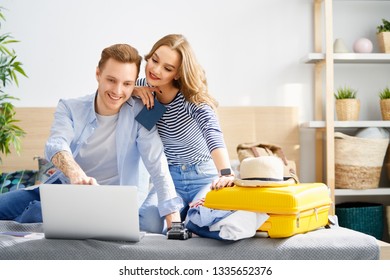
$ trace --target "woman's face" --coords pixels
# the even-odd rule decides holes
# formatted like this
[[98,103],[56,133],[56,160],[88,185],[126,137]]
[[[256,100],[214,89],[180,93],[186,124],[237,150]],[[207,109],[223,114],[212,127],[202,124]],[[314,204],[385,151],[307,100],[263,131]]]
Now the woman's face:
[[178,70],[180,66],[181,61],[179,53],[175,50],[171,50],[168,46],[163,45],[158,48],[148,60],[145,69],[147,81],[149,85],[159,87],[168,85],[172,85],[174,79],[178,79]]

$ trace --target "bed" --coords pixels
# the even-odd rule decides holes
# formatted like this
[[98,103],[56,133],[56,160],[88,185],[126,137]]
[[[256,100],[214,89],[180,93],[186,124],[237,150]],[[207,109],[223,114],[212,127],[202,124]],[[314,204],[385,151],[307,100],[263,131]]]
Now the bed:
[[167,239],[166,235],[152,234],[147,234],[138,242],[120,242],[91,240],[44,239],[42,232],[42,224],[21,224],[9,221],[0,221],[0,232],[20,232],[39,233],[26,238],[0,234],[0,259],[7,260],[23,259],[63,260],[122,260],[126,259],[149,260],[186,260],[190,259],[199,260],[223,260],[227,259],[248,260],[287,260],[291,259],[300,260],[356,260],[360,259],[373,260],[380,258],[380,251],[375,238],[365,234],[340,227],[324,228],[304,234],[299,234],[289,238],[273,239],[262,237],[256,237],[234,241],[224,241],[206,238],[196,237],[185,240],[177,240]]
[[[329,228],[322,228],[308,233],[296,235],[288,238],[276,239],[255,236],[255,237],[234,242],[195,237],[184,241],[178,240],[168,240],[165,235],[147,234],[139,243],[101,241],[95,240],[51,240],[43,238],[42,229],[42,224],[20,224],[9,221],[0,221],[0,232],[24,232],[33,233],[26,237],[15,236],[6,234],[0,234],[0,259],[158,259],[267,259],[271,260],[290,259],[390,259],[390,244],[377,240],[371,236],[348,229],[336,226]],[[299,156],[300,152],[298,114],[297,107],[221,107],[218,111],[218,115],[232,162],[237,163],[236,147],[239,143],[261,141],[281,145],[287,158],[295,162],[299,175]],[[22,151],[20,156],[13,152],[10,156],[3,158],[2,172],[9,172],[23,169],[30,170],[35,170],[39,167],[34,157],[43,155],[43,149],[44,143],[48,136],[51,123],[53,119],[54,108],[17,108],[17,118],[21,120],[20,125],[28,133],[22,142]]]

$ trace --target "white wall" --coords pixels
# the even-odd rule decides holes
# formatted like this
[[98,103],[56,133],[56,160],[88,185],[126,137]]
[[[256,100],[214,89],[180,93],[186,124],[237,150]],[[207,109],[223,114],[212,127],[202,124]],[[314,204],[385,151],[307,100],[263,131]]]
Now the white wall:
[[[108,45],[120,42],[130,43],[138,49],[141,54],[146,54],[157,39],[169,33],[183,33],[192,45],[207,74],[210,89],[222,106],[253,105],[296,106],[300,107],[300,121],[312,120],[312,102],[313,66],[301,63],[301,57],[313,51],[312,36],[312,0],[164,0],[113,0],[109,1],[97,0],[92,1],[66,0],[3,0],[1,6],[8,8],[4,13],[7,20],[1,27],[1,32],[9,32],[21,42],[13,45],[28,75],[28,79],[20,78],[20,88],[11,88],[8,92],[22,99],[15,104],[20,107],[39,106],[56,106],[58,98],[79,96],[91,93],[96,89],[95,70],[101,50]],[[360,11],[358,19],[348,20],[354,16],[346,2],[334,22],[345,27],[334,33],[336,37],[345,37],[348,44],[356,37],[368,34],[374,26],[380,23],[380,19],[390,14],[389,5],[381,9]],[[301,132],[301,180],[314,181],[313,131]],[[373,75],[368,76],[364,70],[358,70],[347,80],[351,85],[359,87],[366,81],[375,80],[385,80],[384,75],[389,78],[388,65],[379,70],[368,69]],[[375,106],[371,105],[364,110],[372,110],[375,118],[378,112]],[[343,79],[337,81],[344,85]],[[356,30],[365,30],[360,33]]]
[[[60,97],[73,97],[83,95],[94,91],[96,85],[94,72],[102,48],[117,42],[126,42],[135,46],[142,54],[146,54],[157,39],[169,33],[182,33],[188,38],[207,74],[211,91],[222,105],[283,105],[287,103],[284,97],[292,90],[292,94],[299,96],[303,93],[309,97],[311,77],[310,67],[299,62],[300,58],[311,49],[310,34],[311,6],[308,0],[279,0],[275,1],[253,0],[201,0],[193,1],[171,0],[144,0],[140,1],[128,0],[97,1],[61,0],[57,1],[43,0],[3,1],[2,6],[7,8],[5,30],[9,30],[21,43],[14,46],[30,78],[21,80],[21,84],[16,94],[21,97],[20,106],[54,106]],[[289,102],[296,98],[290,97]]]

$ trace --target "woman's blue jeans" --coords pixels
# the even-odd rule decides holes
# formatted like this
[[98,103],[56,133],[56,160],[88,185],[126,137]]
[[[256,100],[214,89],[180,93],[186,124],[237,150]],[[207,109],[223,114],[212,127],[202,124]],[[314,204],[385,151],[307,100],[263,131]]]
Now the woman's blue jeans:
[[214,163],[211,159],[210,161],[197,164],[193,165],[173,165],[169,166],[170,172],[175,185],[176,191],[177,193],[183,200],[184,207],[181,211],[182,220],[184,220],[188,209],[188,205],[192,202],[204,198],[209,191],[213,180],[219,177]]
[[[175,187],[177,194],[182,198],[184,206],[181,210],[181,218],[183,222],[187,214],[189,203],[205,197],[207,192],[209,192],[213,180],[219,177],[213,161],[211,159],[210,161],[192,165],[170,165],[169,168]],[[157,193],[152,189],[140,209],[140,218],[143,212],[144,213],[151,213],[152,210],[147,211],[143,208],[148,208],[153,205],[157,205]],[[158,215],[154,214],[149,216],[149,220],[144,221],[150,221],[154,218],[153,222],[149,222],[154,226],[153,232],[166,232],[167,228],[163,218],[158,218]],[[142,227],[142,224],[141,218],[140,223]]]

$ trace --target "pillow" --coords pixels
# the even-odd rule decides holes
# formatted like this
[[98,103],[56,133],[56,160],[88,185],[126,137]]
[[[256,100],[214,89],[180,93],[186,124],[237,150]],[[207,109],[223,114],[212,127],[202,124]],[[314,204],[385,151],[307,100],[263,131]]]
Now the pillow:
[[37,173],[39,173],[35,170],[19,170],[21,171],[17,171],[8,173],[2,173],[0,177],[0,194],[1,194],[19,189],[34,185],[36,181]]
[[40,157],[38,157],[34,158],[38,160],[38,172],[36,178],[35,184],[41,184],[47,181],[49,177],[55,173],[56,169],[54,165],[50,162],[44,158]]

